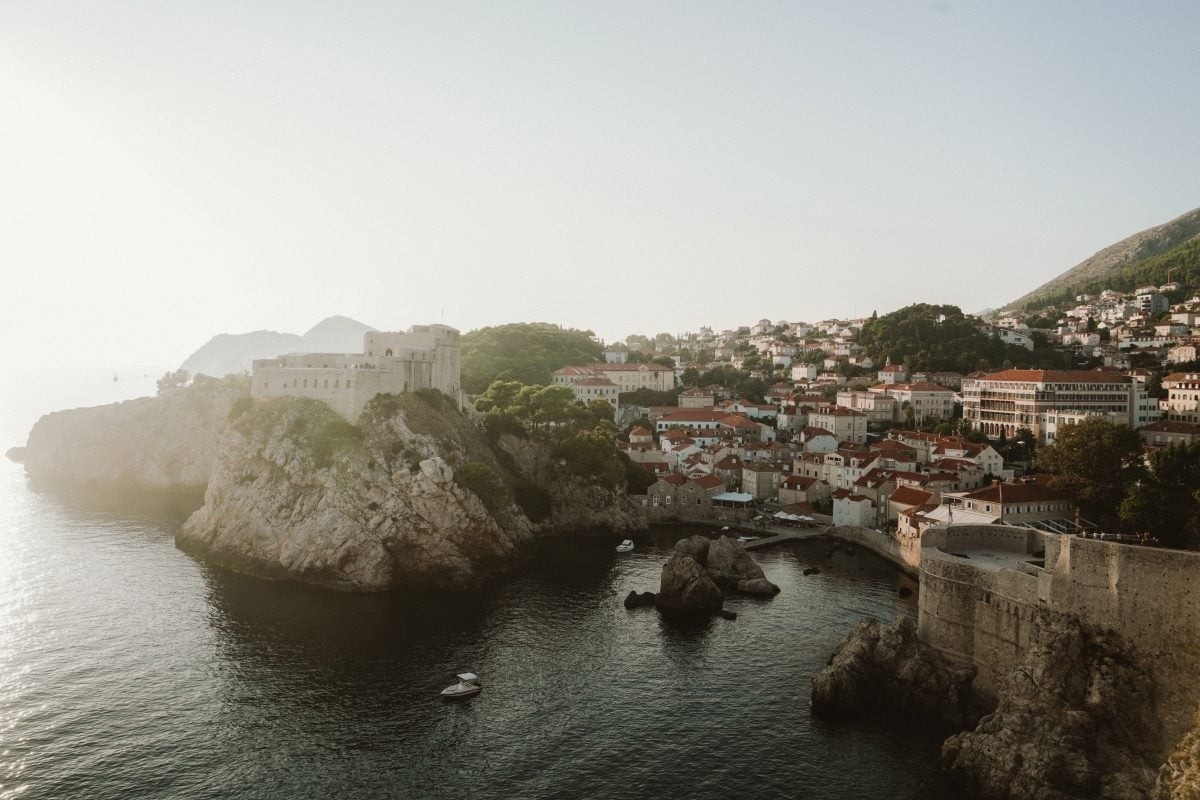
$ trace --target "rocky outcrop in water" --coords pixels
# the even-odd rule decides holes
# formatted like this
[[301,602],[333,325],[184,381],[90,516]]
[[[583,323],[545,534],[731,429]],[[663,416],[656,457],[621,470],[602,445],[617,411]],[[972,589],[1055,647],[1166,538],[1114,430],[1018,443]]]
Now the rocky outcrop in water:
[[952,736],[943,744],[942,766],[977,796],[989,800],[1131,800],[1151,797],[1161,750],[1161,725],[1154,712],[1154,683],[1127,647],[1114,636],[1086,628],[1074,621],[1050,620],[1043,616],[1036,621],[1035,640],[1023,663],[1004,679],[998,691],[998,707],[973,730]]
[[148,397],[102,406],[61,411],[45,415],[33,427],[22,455],[27,474],[37,482],[85,487],[199,493],[203,492],[217,456],[218,442],[234,404],[240,398],[248,398],[248,381],[241,379],[215,380],[202,378],[190,386]]
[[780,590],[767,579],[761,568],[738,542],[728,537],[721,537],[715,541],[697,535],[677,542],[671,557],[663,566],[656,602],[660,608],[677,611],[715,611],[721,608],[725,591],[734,591],[749,594],[772,596]]
[[871,618],[861,620],[831,658],[828,665],[812,678],[812,711],[825,714],[870,713],[883,709],[931,717],[958,728],[972,726],[986,708],[973,690],[974,668],[953,668],[935,651],[918,639],[915,625],[911,617],[902,617],[889,627]]

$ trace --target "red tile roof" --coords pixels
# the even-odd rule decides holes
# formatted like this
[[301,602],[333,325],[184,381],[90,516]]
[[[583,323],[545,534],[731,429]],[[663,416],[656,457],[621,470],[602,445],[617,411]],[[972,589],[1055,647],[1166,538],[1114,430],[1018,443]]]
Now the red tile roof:
[[783,488],[794,489],[807,489],[819,482],[817,478],[798,476],[793,475],[785,479],[782,485]]
[[1120,375],[1098,371],[1078,370],[1059,370],[1010,369],[984,375],[980,380],[1044,383],[1121,383],[1128,384],[1131,379]]
[[890,496],[890,502],[900,503],[905,506],[920,506],[930,501],[933,497],[932,493],[908,485],[897,488]]
[[1002,497],[1004,505],[1014,503],[1043,502],[1065,501],[1068,497],[1046,486],[1036,483],[1004,483],[986,487],[964,495],[966,499],[1000,502]]

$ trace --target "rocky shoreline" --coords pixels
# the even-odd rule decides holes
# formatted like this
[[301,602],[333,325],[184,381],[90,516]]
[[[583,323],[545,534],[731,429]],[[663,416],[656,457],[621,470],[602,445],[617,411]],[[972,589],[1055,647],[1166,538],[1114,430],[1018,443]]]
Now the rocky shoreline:
[[321,402],[296,398],[250,401],[243,380],[211,380],[149,398],[46,415],[34,427],[27,446],[9,454],[22,459],[31,481],[49,488],[99,490],[111,493],[202,495],[204,499],[177,534],[176,546],[221,567],[271,580],[289,580],[345,591],[376,591],[404,587],[472,588],[510,570],[522,561],[532,538],[579,530],[624,535],[647,529],[644,513],[622,489],[593,485],[557,467],[546,445],[510,435],[491,442],[451,400],[428,395],[380,396],[355,425],[349,425]]
[[1162,724],[1154,713],[1155,684],[1135,650],[1114,634],[1085,626],[1071,619],[1041,614],[1035,621],[1034,644],[1024,661],[1003,678],[995,697],[987,697],[974,688],[974,668],[956,666],[918,639],[912,618],[903,618],[888,627],[870,618],[859,623],[822,670],[812,677],[812,710],[817,715],[859,715],[884,710],[936,719],[957,731],[943,742],[939,761],[943,774],[968,797],[995,800],[1193,800],[1200,797],[1200,733],[1190,733],[1165,763]]

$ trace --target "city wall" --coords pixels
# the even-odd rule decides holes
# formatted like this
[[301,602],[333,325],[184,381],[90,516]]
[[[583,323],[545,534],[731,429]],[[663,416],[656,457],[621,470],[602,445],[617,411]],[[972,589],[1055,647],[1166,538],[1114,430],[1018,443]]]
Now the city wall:
[[1158,689],[1157,710],[1171,742],[1195,724],[1200,692],[1195,676],[1200,667],[1200,554],[1069,537],[1004,526],[983,525],[931,528],[922,539],[918,632],[923,640],[953,660],[978,667],[977,687],[986,693],[994,693],[1004,674],[1021,663],[1035,636],[1040,612],[1050,618],[1067,617],[1116,633],[1135,646],[1139,657],[1155,678]]
[[862,546],[889,561],[903,571],[913,576],[918,576],[920,565],[920,539],[913,537],[898,537],[875,529],[856,526],[838,526],[829,528],[828,533],[835,538]]

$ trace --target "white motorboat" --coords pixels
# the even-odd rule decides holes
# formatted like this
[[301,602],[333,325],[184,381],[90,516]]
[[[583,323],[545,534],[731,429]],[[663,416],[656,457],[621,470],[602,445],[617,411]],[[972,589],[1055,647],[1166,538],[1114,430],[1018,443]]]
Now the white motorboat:
[[630,552],[634,550],[635,546],[633,541],[629,539],[625,539],[615,548],[617,552],[622,553]]
[[481,690],[480,680],[478,676],[472,673],[468,672],[459,674],[455,677],[459,679],[457,683],[447,687],[441,691],[441,696],[446,699],[459,699],[469,697],[479,693]]

